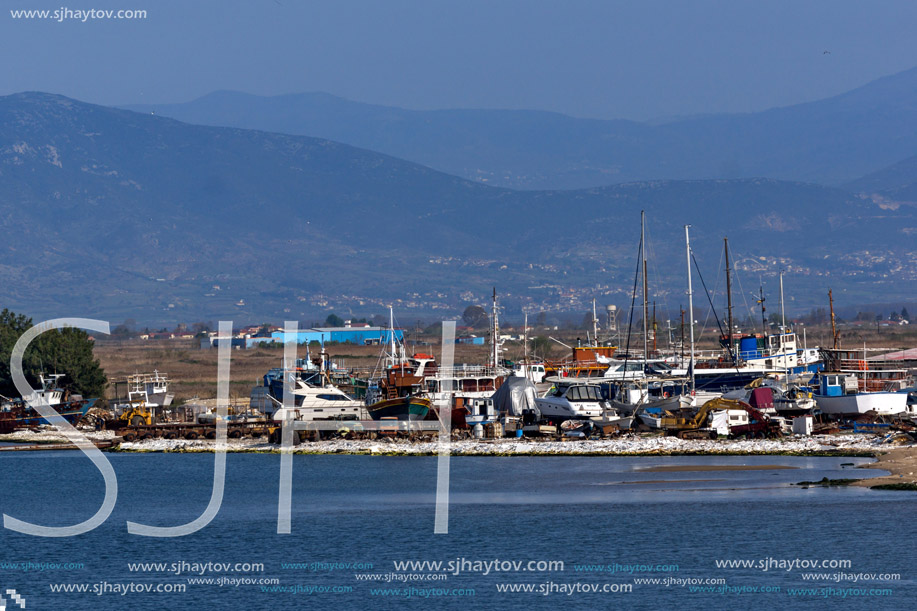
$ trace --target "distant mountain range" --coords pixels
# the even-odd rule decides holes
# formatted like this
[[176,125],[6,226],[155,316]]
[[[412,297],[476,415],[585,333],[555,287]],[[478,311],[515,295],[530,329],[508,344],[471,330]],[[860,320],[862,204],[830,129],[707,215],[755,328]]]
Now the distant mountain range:
[[378,151],[477,182],[520,189],[568,189],[598,187],[616,183],[662,179],[769,178],[832,185],[843,185],[917,154],[917,67],[824,100],[754,113],[690,117],[659,124],[583,119],[541,111],[477,110],[414,111],[355,102],[322,93],[309,93],[264,97],[232,92],[218,92],[184,104],[132,105],[128,109],[170,117],[194,124],[215,125],[319,137]]
[[0,98],[0,224],[7,239],[0,251],[0,280],[5,288],[4,305],[37,317],[82,315],[154,321],[311,319],[317,311],[373,315],[392,302],[403,315],[460,313],[466,304],[484,300],[495,285],[508,311],[584,310],[593,296],[601,303],[630,303],[641,208],[648,213],[651,286],[658,304],[676,309],[685,300],[683,224],[693,223],[693,244],[710,290],[716,285],[723,235],[728,235],[745,296],[764,278],[770,292],[776,291],[775,275],[784,268],[791,310],[821,305],[829,285],[842,302],[911,299],[917,274],[917,207],[906,205],[888,206],[845,189],[769,179],[643,181],[582,190],[516,191],[470,181],[383,154],[318,138],[188,124],[160,116],[92,105],[49,94],[25,93]]
[[912,156],[890,166],[851,182],[846,187],[857,192],[867,194],[877,194],[893,202],[903,201],[908,202],[917,202],[917,156]]

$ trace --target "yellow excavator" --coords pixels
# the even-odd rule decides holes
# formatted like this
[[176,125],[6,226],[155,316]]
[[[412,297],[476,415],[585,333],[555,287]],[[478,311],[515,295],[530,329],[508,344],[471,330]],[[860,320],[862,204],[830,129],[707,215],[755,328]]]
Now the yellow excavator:
[[665,430],[667,434],[677,436],[684,439],[716,439],[718,433],[706,425],[711,412],[718,410],[739,410],[746,411],[754,424],[748,425],[742,428],[754,428],[756,433],[759,427],[762,433],[770,429],[767,417],[758,410],[748,404],[741,401],[719,397],[704,404],[693,414],[689,416],[682,416],[666,411],[660,421],[660,427]]

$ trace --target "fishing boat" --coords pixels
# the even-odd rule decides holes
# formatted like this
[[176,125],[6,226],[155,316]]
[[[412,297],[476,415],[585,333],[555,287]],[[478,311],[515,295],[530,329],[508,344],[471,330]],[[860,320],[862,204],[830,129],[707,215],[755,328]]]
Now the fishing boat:
[[154,370],[153,374],[134,374],[124,379],[113,382],[115,396],[110,402],[112,409],[117,413],[136,408],[146,408],[154,412],[163,410],[171,405],[175,395],[169,391],[170,380],[167,375]]
[[430,411],[432,403],[429,399],[416,396],[405,396],[396,398],[378,401],[367,407],[370,417],[374,420],[390,419],[405,420],[424,420]]
[[411,358],[406,357],[403,341],[397,340],[394,326],[393,311],[390,307],[390,343],[388,355],[383,351],[381,357],[387,362],[381,379],[367,386],[365,399],[366,409],[373,420],[389,419],[406,420],[422,420],[426,418],[432,405],[431,400],[425,396],[426,391],[425,378],[436,374],[436,364],[433,355],[416,354]]
[[98,399],[83,399],[81,395],[73,394],[66,390],[59,387],[58,382],[65,374],[54,374],[46,375],[42,372],[39,376],[40,390],[36,390],[19,400],[4,399],[0,409],[4,414],[0,421],[0,430],[12,431],[19,428],[36,426],[56,423],[50,422],[38,413],[35,406],[42,405],[51,407],[67,422],[75,426]]
[[891,416],[907,412],[908,394],[895,391],[865,391],[860,389],[860,384],[855,374],[836,372],[824,372],[819,375],[818,392],[813,396],[821,412],[828,415],[853,417],[872,412],[880,416]]
[[[864,392],[887,391],[897,391],[906,388],[909,384],[909,370],[901,366],[900,362],[869,356],[869,349],[865,348],[859,349],[852,349],[828,348],[820,349],[827,371],[833,371],[855,376],[857,381],[857,389]],[[882,350],[874,350],[874,352],[885,352]]]

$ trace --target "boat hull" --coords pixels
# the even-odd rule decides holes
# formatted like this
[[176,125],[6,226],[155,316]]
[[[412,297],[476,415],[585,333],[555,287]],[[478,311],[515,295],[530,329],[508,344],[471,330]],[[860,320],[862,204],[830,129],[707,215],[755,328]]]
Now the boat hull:
[[415,397],[402,397],[398,398],[379,401],[367,407],[370,417],[374,420],[389,419],[393,418],[399,420],[423,420],[427,415],[431,407],[431,402],[427,399]]
[[860,415],[873,411],[879,415],[892,415],[902,413],[907,410],[907,395],[893,392],[869,392],[838,396],[830,396],[816,395],[815,399],[818,407],[823,414],[832,415],[848,415],[853,416]]
[[[9,432],[19,428],[53,424],[40,415],[34,410],[30,408],[23,408],[9,412],[9,416],[2,419],[0,423],[0,432]],[[92,399],[84,401],[63,405],[56,405],[52,406],[62,418],[72,425],[76,424],[94,404],[96,400]]]

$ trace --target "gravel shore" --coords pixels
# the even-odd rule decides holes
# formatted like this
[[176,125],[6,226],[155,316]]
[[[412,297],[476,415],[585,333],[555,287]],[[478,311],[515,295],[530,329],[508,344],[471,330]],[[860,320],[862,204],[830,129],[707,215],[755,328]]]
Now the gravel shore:
[[[852,453],[875,454],[891,448],[878,436],[852,434],[788,438],[777,440],[683,440],[672,437],[653,436],[641,437],[635,436],[604,440],[560,441],[523,441],[515,439],[453,441],[448,446],[449,452],[456,456],[576,455],[655,455],[678,454],[795,454]],[[295,446],[294,453],[316,454],[429,455],[439,454],[440,448],[437,442],[420,442],[371,440],[328,440],[316,442],[308,442]],[[209,452],[214,450],[214,441],[154,439],[120,444],[121,451],[158,452]],[[228,440],[227,452],[279,452],[280,448],[263,440]]]
[[[562,441],[539,441],[513,439],[452,441],[448,446],[450,454],[456,456],[528,456],[595,455],[606,456],[651,455],[807,455],[854,454],[879,456],[878,462],[867,466],[892,471],[892,476],[873,479],[861,484],[917,482],[917,444],[891,445],[883,435],[853,434],[813,436],[795,436],[772,440],[684,440],[674,437],[630,435],[613,439]],[[417,442],[386,440],[330,440],[315,442],[305,442],[294,447],[296,454],[334,454],[420,456],[437,455],[440,450],[438,442]],[[215,451],[216,442],[208,440],[160,439],[129,442],[122,442],[116,451],[194,453]],[[47,429],[38,431],[21,431],[0,437],[0,441],[37,444],[66,443],[66,439],[56,430]],[[280,447],[263,439],[228,439],[226,446],[228,452],[241,453],[249,452],[270,453],[281,452]],[[115,435],[110,431],[82,431],[91,441],[111,440]]]

